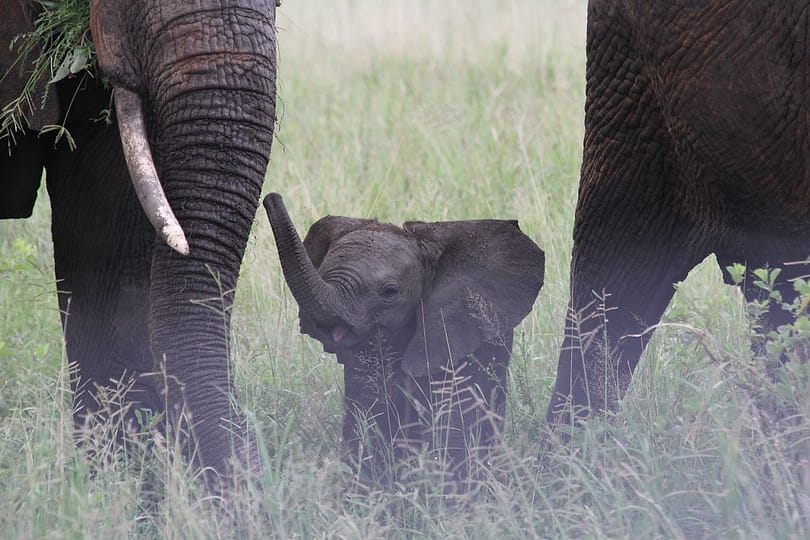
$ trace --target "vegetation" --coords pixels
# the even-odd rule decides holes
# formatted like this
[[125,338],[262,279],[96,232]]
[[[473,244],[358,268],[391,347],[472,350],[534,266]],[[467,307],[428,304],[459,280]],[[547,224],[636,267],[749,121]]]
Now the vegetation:
[[[519,218],[522,228],[546,250],[546,283],[532,313],[516,333],[505,442],[469,495],[445,498],[433,463],[413,468],[396,488],[354,495],[339,457],[342,369],[315,341],[298,334],[295,303],[283,282],[268,222],[260,210],[244,263],[234,316],[234,365],[242,404],[258,429],[265,474],[224,505],[203,494],[197,481],[173,450],[173,440],[149,436],[128,455],[99,445],[98,431],[83,432],[79,449],[73,442],[68,371],[61,342],[52,266],[47,198],[43,192],[34,217],[24,222],[0,222],[0,492],[0,531],[8,537],[211,537],[472,538],[657,537],[810,538],[810,401],[802,347],[807,345],[808,321],[803,317],[781,332],[761,357],[751,353],[750,338],[762,332],[749,320],[739,291],[723,285],[713,257],[695,270],[678,291],[644,358],[619,415],[589,423],[568,447],[555,443],[544,430],[544,415],[555,370],[567,299],[567,272],[581,148],[584,75],[584,0],[325,2],[285,2],[278,11],[280,72],[278,129],[265,189],[281,192],[301,231],[328,213],[400,222],[411,219]],[[795,358],[774,382],[764,376],[763,363],[783,352]],[[762,290],[769,292],[770,274],[759,275]]]
[[[44,82],[53,83],[72,75],[84,72],[95,64],[95,51],[90,36],[89,0],[37,0],[40,8],[33,31],[16,36],[11,46],[18,51],[18,62],[11,69],[24,70],[31,64],[30,76],[20,96],[4,106],[0,113],[0,139],[6,136],[13,136],[15,131],[22,129],[27,112],[41,106],[46,97]],[[72,139],[62,125],[44,126],[43,131],[57,131],[59,137],[67,136],[69,143],[73,145]]]

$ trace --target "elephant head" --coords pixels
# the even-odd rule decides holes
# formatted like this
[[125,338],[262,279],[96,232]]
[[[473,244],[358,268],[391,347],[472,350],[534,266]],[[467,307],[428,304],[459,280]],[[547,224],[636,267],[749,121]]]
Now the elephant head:
[[[90,26],[99,64],[92,76],[72,76],[50,86],[53,97],[46,100],[49,110],[29,116],[28,128],[15,136],[9,151],[0,152],[0,217],[28,216],[44,166],[52,208],[55,266],[68,358],[79,368],[73,381],[78,424],[98,408],[97,391],[115,381],[133,386],[124,415],[142,407],[166,412],[176,432],[187,432],[186,452],[199,467],[228,474],[232,458],[255,468],[258,454],[249,439],[242,414],[232,403],[233,380],[229,366],[230,311],[240,266],[266,170],[275,119],[275,2],[271,0],[234,0],[169,3],[153,1],[90,0]],[[0,12],[15,14],[0,21],[0,33],[5,41],[34,24],[29,3],[0,0]],[[28,74],[25,66],[0,66],[5,76],[0,84],[1,108]],[[64,124],[77,144],[75,152],[50,135],[35,132],[44,123]],[[13,205],[5,202],[4,192],[22,192]],[[112,123],[97,120],[113,103]]]
[[357,421],[353,409],[376,418],[397,419],[379,427],[390,442],[413,415],[413,399],[433,394],[432,384],[451,376],[473,357],[481,373],[465,384],[502,391],[503,377],[497,382],[485,376],[499,370],[505,376],[514,328],[528,314],[543,283],[544,253],[520,230],[516,221],[484,220],[427,223],[409,222],[400,227],[374,220],[329,216],[314,223],[302,244],[279,195],[273,193],[263,200],[273,229],[285,278],[299,305],[301,331],[320,341],[326,351],[335,353],[344,367],[347,413],[343,437],[349,442],[357,437]]

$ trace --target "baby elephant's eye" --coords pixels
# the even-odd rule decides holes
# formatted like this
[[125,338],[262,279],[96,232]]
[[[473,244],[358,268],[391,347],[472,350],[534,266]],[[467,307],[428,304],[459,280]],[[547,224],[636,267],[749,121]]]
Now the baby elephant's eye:
[[395,298],[399,295],[399,290],[397,286],[393,284],[389,284],[384,287],[381,292],[383,298],[387,300],[391,300]]

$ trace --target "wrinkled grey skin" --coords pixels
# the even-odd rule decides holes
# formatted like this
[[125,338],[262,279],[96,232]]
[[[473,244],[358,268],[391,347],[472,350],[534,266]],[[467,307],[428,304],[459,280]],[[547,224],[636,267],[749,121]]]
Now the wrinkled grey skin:
[[[590,0],[588,9],[586,94],[584,151],[573,235],[569,313],[548,419],[553,423],[571,423],[572,417],[614,408],[627,389],[641,353],[652,333],[644,331],[658,323],[674,292],[673,284],[683,279],[694,266],[714,253],[728,283],[732,282],[725,268],[735,262],[746,264],[749,272],[742,288],[747,301],[761,295],[751,271],[761,267],[783,268],[775,287],[787,302],[797,297],[789,280],[808,273],[808,264],[785,265],[792,261],[806,261],[810,251],[810,131],[808,119],[809,1],[756,1],[693,2],[661,0]],[[775,306],[761,322],[766,330],[791,321],[790,314]]]
[[302,244],[279,195],[271,193],[264,202],[274,233],[285,278],[299,304],[301,331],[322,342],[325,351],[334,353],[344,367],[345,403],[343,435],[349,461],[365,472],[377,470],[392,457],[403,455],[408,448],[430,448],[447,456],[461,475],[473,448],[486,452],[502,431],[505,412],[505,386],[514,328],[528,313],[543,283],[544,253],[520,231],[515,221],[485,220],[428,223],[411,221],[400,227],[374,220],[329,216],[314,223]]
[[[130,420],[136,407],[166,413],[174,428],[187,432],[184,450],[198,467],[210,467],[211,477],[230,474],[234,457],[242,466],[257,468],[257,454],[240,411],[232,405],[233,381],[229,368],[230,311],[244,249],[256,210],[270,151],[275,117],[275,6],[272,0],[202,0],[198,2],[117,1],[91,1],[91,23],[100,69],[114,89],[131,90],[142,102],[149,142],[164,191],[187,237],[191,254],[182,256],[158,240],[136,198],[122,152],[117,116],[111,123],[96,120],[111,106],[111,89],[102,86],[100,73],[61,80],[49,96],[48,109],[29,116],[29,128],[16,136],[16,144],[0,152],[0,216],[21,218],[30,215],[43,166],[51,202],[55,267],[68,359],[78,367],[73,382],[77,425],[98,409],[97,389],[132,384],[123,413]],[[0,35],[5,49],[11,36],[31,28],[30,7],[11,0],[0,0]],[[37,136],[39,126],[64,122],[77,144],[75,152],[49,135]],[[14,68],[0,84],[3,107],[26,75]],[[166,375],[152,378],[142,375],[156,370]],[[211,301],[225,309],[211,310]]]

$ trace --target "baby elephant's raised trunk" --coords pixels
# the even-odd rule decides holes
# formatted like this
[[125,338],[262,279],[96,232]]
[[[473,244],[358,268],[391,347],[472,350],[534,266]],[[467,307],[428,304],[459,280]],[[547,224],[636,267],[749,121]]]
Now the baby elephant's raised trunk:
[[274,235],[284,276],[287,283],[303,314],[323,325],[340,323],[345,319],[340,316],[338,296],[333,286],[326,282],[320,275],[310,259],[283,202],[281,195],[277,193],[271,193],[263,201]]

